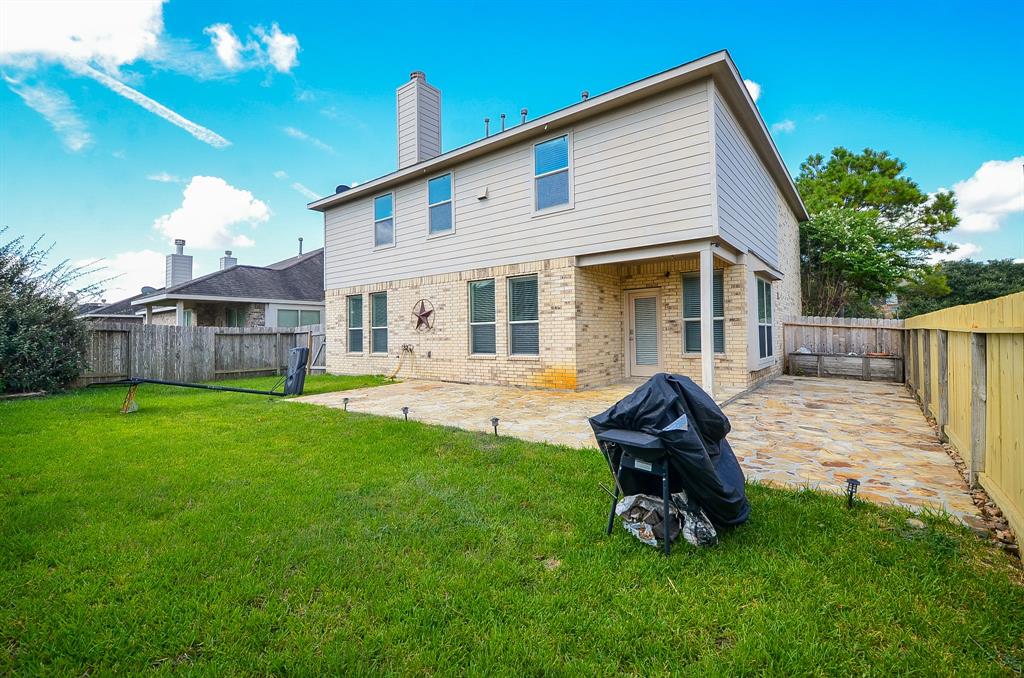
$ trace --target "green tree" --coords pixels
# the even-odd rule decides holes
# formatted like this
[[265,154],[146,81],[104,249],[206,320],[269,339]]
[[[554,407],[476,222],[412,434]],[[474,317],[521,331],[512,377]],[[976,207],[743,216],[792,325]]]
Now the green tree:
[[908,317],[963,304],[975,303],[1017,292],[1024,291],[1024,263],[1015,263],[1009,259],[981,262],[968,260],[943,262],[929,269],[899,290],[900,316]]
[[952,248],[938,237],[957,225],[955,196],[950,192],[926,195],[911,178],[903,175],[905,164],[888,153],[865,149],[860,155],[838,146],[827,159],[819,154],[810,156],[802,165],[795,183],[812,218],[801,226],[801,279],[805,313],[812,315],[861,315],[875,312],[873,303],[894,291],[903,282],[927,267],[927,258],[930,253],[948,251]]
[[83,323],[76,318],[79,297],[96,292],[96,286],[75,289],[75,283],[94,270],[72,266],[66,261],[47,269],[45,261],[50,250],[38,248],[38,241],[26,247],[20,238],[5,240],[6,229],[0,227],[0,392],[21,392],[59,389],[74,380],[85,366],[86,331]]

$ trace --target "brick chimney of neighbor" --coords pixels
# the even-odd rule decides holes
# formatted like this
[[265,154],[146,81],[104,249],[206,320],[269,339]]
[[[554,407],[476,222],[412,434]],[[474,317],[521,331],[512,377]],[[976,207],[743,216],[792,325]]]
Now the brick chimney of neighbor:
[[220,258],[220,269],[223,270],[237,265],[237,258],[232,256],[232,251],[228,250],[224,252],[225,256]]
[[186,241],[182,239],[176,239],[174,243],[176,247],[176,252],[166,256],[166,286],[168,287],[186,282],[192,279],[192,273],[193,257],[190,255],[184,255],[183,250]]
[[398,167],[400,169],[431,159],[441,154],[441,94],[439,90],[427,83],[425,74],[421,71],[412,71],[409,81],[396,90]]

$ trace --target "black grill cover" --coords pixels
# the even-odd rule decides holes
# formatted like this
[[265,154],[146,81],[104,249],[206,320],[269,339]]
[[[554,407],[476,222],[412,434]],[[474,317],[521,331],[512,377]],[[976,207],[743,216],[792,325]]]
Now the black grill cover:
[[[688,377],[661,373],[656,375],[605,412],[589,419],[595,434],[612,429],[624,429],[641,431],[660,438],[670,457],[669,479],[671,492],[685,491],[691,501],[698,503],[715,525],[721,527],[738,525],[748,519],[750,508],[744,491],[744,475],[732,450],[725,438],[730,430],[728,419],[714,400]],[[654,476],[622,468],[620,480],[623,491],[628,495],[642,493],[661,497],[661,480]],[[688,430],[663,430],[684,414],[688,417]],[[617,450],[612,462],[617,470],[621,451]]]

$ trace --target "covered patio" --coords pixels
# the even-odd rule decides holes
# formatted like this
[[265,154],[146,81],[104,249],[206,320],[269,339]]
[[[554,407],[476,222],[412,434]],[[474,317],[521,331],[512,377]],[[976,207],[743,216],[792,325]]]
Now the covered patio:
[[[841,493],[848,477],[861,480],[861,498],[879,503],[892,503],[918,510],[926,508],[945,510],[962,520],[977,515],[969,491],[914,401],[900,384],[796,377],[781,377],[725,405],[733,427],[729,439],[749,480],[790,487],[810,487]],[[409,407],[409,420],[490,432],[492,417],[499,417],[498,434],[577,448],[596,448],[586,417],[599,413],[633,390],[639,381],[577,392],[567,392],[422,381],[410,381],[380,387],[307,396],[288,401],[341,408],[354,412],[401,418],[403,407]]]

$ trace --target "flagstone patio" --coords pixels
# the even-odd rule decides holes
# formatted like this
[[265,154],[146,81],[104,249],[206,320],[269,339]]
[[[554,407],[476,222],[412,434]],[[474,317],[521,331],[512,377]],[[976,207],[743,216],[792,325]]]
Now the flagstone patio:
[[[811,486],[841,493],[849,477],[861,480],[860,497],[879,503],[894,503],[916,509],[941,508],[960,518],[977,516],[967,488],[914,401],[901,384],[784,376],[726,405],[725,410],[733,426],[729,438],[748,479],[784,486]],[[586,418],[601,412],[638,386],[637,382],[578,392],[531,390],[508,387],[421,381],[410,381],[379,387],[307,396],[288,401],[342,408],[347,397],[349,411],[402,418],[402,407],[409,407],[409,419],[479,431],[491,431],[491,417],[499,417],[499,434],[580,448],[597,447]]]

